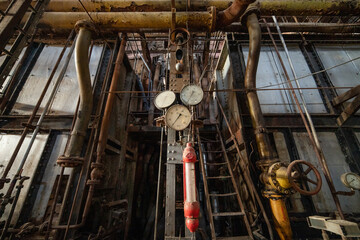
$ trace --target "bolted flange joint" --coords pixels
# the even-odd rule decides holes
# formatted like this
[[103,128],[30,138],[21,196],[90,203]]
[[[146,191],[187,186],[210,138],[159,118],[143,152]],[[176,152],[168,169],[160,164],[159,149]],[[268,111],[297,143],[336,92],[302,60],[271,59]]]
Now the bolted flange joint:
[[78,33],[82,27],[83,28],[86,29],[97,35],[98,33],[98,31],[94,23],[88,20],[80,20],[76,22],[75,27],[75,31]]
[[69,156],[69,157],[62,155],[57,160],[57,164],[62,167],[76,167],[83,164],[84,160],[84,158],[80,157],[75,157]]

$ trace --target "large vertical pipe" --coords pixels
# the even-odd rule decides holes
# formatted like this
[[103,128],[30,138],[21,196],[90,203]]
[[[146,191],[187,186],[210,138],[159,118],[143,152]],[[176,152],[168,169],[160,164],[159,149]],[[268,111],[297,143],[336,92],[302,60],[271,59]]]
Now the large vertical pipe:
[[[257,94],[255,90],[256,86],[256,75],[260,53],[261,30],[256,13],[250,13],[247,17],[246,22],[249,34],[249,52],[245,76],[245,87],[247,91],[247,96],[252,123],[255,130],[256,141],[260,157],[259,164],[263,172],[262,176],[266,175],[269,166],[279,160],[275,160],[276,155],[271,145],[265,126],[265,121],[260,107],[260,103]],[[276,189],[272,189],[270,185],[263,181],[265,184],[265,196],[270,197],[270,203],[273,215],[275,227],[281,240],[292,239],[292,233],[288,216],[284,200],[281,196],[276,194]]]
[[75,158],[80,157],[83,144],[87,131],[92,109],[93,101],[91,82],[89,66],[88,59],[89,48],[91,43],[92,31],[94,28],[90,22],[84,21],[80,21],[75,25],[78,30],[78,35],[75,48],[75,63],[80,94],[80,101],[79,105],[78,112],[72,132],[66,149],[64,155],[66,159],[63,160],[69,160],[69,164],[71,162],[71,158]]

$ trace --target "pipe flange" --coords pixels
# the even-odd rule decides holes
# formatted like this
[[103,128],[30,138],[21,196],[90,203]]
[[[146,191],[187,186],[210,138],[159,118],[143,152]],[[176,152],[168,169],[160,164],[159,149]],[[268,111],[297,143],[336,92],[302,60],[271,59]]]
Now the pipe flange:
[[263,196],[270,199],[274,200],[278,200],[287,198],[289,195],[282,194],[272,190],[263,190],[262,193]]
[[253,13],[257,15],[258,18],[260,18],[260,4],[257,0],[256,2],[249,4],[243,15],[240,17],[240,21],[243,26],[246,26],[247,18],[249,15],[253,14]]
[[76,22],[75,27],[76,32],[78,33],[81,28],[83,28],[87,29],[96,34],[98,34],[98,31],[94,23],[88,20],[80,20]]
[[95,163],[91,163],[91,168],[94,169],[95,168],[100,169],[104,169],[104,164],[103,163],[99,163],[93,162]]
[[268,171],[267,178],[268,176],[268,182],[277,194],[282,193],[280,194],[286,195],[290,195],[296,192],[290,187],[291,188],[286,188],[282,187],[277,178],[276,172],[282,167],[286,167],[289,165],[283,162],[278,162],[271,165]]
[[210,23],[209,27],[210,25],[209,32],[211,32],[215,31],[216,25],[216,20],[217,12],[216,7],[212,6],[210,7],[206,10],[210,13],[211,19],[211,25]]
[[90,179],[87,181],[87,185],[99,185],[101,182],[101,180],[93,179],[95,180]]
[[62,167],[76,167],[82,165],[84,161],[84,158],[80,157],[73,157],[69,156],[69,157],[64,156],[60,156],[57,160],[57,164]]
[[254,133],[255,135],[263,133],[268,133],[267,129],[263,127],[258,127],[260,128],[256,128],[254,131]]

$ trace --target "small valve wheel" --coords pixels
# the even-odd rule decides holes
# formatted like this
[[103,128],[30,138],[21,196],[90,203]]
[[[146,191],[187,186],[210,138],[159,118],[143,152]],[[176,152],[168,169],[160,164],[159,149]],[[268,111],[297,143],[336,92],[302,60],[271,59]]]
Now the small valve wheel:
[[[292,162],[291,162],[287,169],[287,174],[288,180],[292,187],[301,194],[306,195],[313,195],[317,194],[320,190],[322,185],[322,181],[321,176],[318,170],[310,163],[304,160],[297,160]],[[302,185],[303,182],[307,182],[315,186],[314,190],[306,190]],[[316,176],[316,180],[313,180],[308,177],[308,175],[312,170]],[[303,165],[301,164],[308,166],[307,170],[301,171],[300,166],[301,165]]]

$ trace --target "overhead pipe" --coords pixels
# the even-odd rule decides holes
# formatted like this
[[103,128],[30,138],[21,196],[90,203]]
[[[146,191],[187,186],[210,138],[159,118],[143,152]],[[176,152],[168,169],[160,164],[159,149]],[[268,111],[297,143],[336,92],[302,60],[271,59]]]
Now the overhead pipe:
[[221,28],[221,27],[229,25],[234,22],[239,20],[239,17],[243,15],[249,4],[250,4],[256,1],[254,0],[235,0],[228,8],[221,12],[217,15],[216,26],[217,29]]
[[88,55],[91,42],[92,33],[95,29],[94,25],[90,22],[82,20],[76,23],[75,26],[78,31],[78,35],[75,47],[75,64],[80,94],[80,100],[77,114],[73,130],[72,130],[69,141],[63,156],[60,156],[57,163],[65,167],[74,167],[82,164],[84,158],[80,158],[83,145],[91,115],[92,110],[93,100],[89,65],[88,61],[89,57]]
[[[360,0],[259,0],[259,8],[263,16],[269,16],[273,15],[284,16],[298,16],[337,15],[341,16],[354,15],[358,15],[360,8]],[[167,0],[135,0],[105,0],[97,1],[83,0],[82,3],[88,12],[152,12],[169,11],[171,8],[171,1]],[[190,9],[187,5],[189,1],[175,1],[175,7],[177,11],[206,11],[208,7],[213,6],[219,11],[222,11],[228,8],[233,2],[232,0],[191,0],[190,5]],[[50,0],[50,1],[46,8],[46,12],[83,12],[84,10],[78,0]],[[4,11],[10,2],[7,0],[0,0],[0,9]],[[37,1],[33,1],[34,5]]]
[[269,137],[265,125],[265,121],[262,113],[258,96],[255,90],[256,88],[256,75],[260,53],[261,31],[256,13],[249,11],[243,18],[246,22],[249,34],[249,52],[245,75],[245,86],[248,103],[253,126],[255,130],[255,135],[260,159],[257,163],[257,166],[263,171],[260,177],[265,186],[263,193],[265,197],[269,198],[276,230],[281,240],[288,240],[292,239],[292,233],[289,219],[286,207],[285,206],[285,200],[283,196],[277,193],[277,191],[265,180],[269,167],[273,164],[280,161],[276,157],[275,152],[271,145]]

